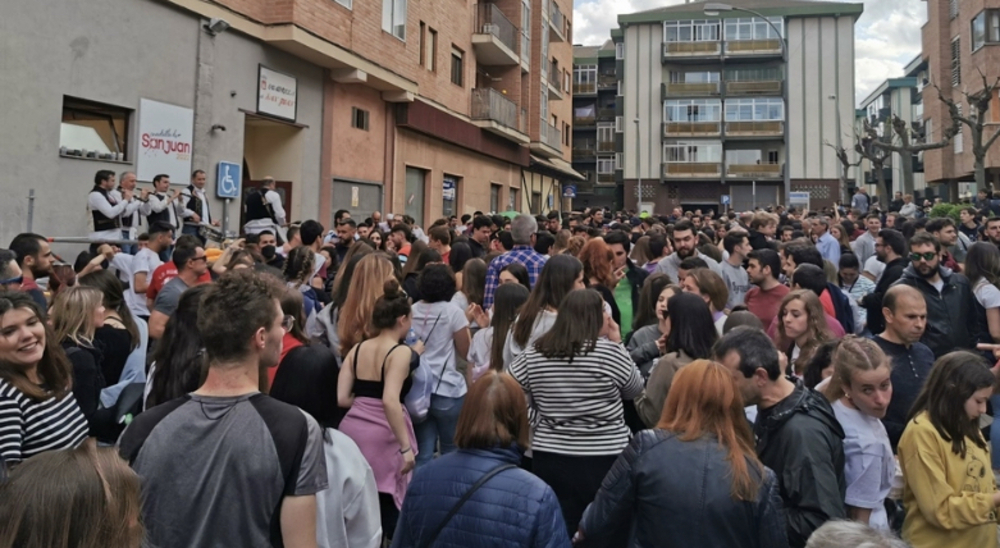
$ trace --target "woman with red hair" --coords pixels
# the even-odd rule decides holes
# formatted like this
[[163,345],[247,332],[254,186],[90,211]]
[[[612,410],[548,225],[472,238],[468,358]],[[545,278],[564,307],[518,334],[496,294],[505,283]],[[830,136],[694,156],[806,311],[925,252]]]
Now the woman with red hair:
[[621,314],[615,298],[614,291],[618,283],[625,276],[625,269],[614,270],[614,253],[603,238],[591,238],[583,247],[577,257],[583,265],[584,280],[588,288],[596,290],[602,297],[610,308],[611,315],[616,325],[621,325]]
[[594,501],[585,511],[576,540],[601,540],[631,520],[629,547],[657,546],[666,538],[675,546],[724,546],[732,548],[770,548],[787,547],[785,524],[776,476],[756,458],[751,430],[744,413],[744,403],[731,372],[720,364],[706,360],[696,360],[679,371],[675,377],[657,427],[637,433],[607,475]]

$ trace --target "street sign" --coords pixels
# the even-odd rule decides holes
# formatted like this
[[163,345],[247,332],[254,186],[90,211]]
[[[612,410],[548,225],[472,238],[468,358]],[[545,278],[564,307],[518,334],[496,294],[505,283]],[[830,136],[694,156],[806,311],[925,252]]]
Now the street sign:
[[219,162],[217,169],[217,186],[216,184],[217,197],[223,199],[239,199],[241,190],[241,168],[240,164],[229,162]]
[[807,190],[806,192],[789,192],[789,206],[797,207],[801,207],[805,209],[810,209],[810,194]]
[[577,185],[568,184],[563,186],[563,198],[577,198]]
[[720,199],[720,204],[724,206],[729,206],[731,203],[731,196],[727,194],[728,195],[722,195]]

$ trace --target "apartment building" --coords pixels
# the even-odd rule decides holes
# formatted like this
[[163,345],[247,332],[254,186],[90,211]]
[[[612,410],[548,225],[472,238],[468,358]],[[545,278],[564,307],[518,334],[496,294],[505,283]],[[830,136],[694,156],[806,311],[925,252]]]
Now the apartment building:
[[[363,218],[375,210],[411,215],[424,225],[444,215],[511,210],[539,212],[562,208],[562,183],[581,178],[571,167],[572,105],[572,8],[569,0],[512,0],[449,2],[318,0],[135,0],[128,3],[96,0],[85,6],[25,3],[0,21],[8,56],[0,96],[17,99],[5,111],[0,161],[8,176],[0,184],[9,199],[0,204],[0,242],[28,228],[51,236],[86,235],[90,219],[82,204],[97,170],[136,171],[142,188],[158,173],[167,173],[175,185],[187,185],[193,168],[208,172],[213,215],[235,230],[241,225],[239,199],[228,201],[215,197],[217,167],[223,162],[239,165],[244,191],[268,175],[276,179],[291,219],[315,218],[330,226],[334,210],[346,209]],[[46,21],[46,32],[34,31],[40,21]]]
[[[973,93],[983,89],[982,72],[991,83],[1000,75],[1000,0],[926,0],[929,20],[922,29],[923,57],[928,67],[929,82],[939,86],[945,96],[959,104],[964,113],[971,112],[962,91]],[[953,139],[952,146],[924,153],[924,165],[927,183],[942,185],[942,194],[957,198],[960,182],[974,181],[974,161],[968,127],[963,127],[962,132]],[[932,89],[933,99],[929,96],[924,105],[925,129],[929,140],[940,140],[942,128],[951,124],[947,106],[937,99],[937,90]],[[1000,145],[994,145],[986,156],[986,184],[1000,190]],[[986,115],[984,136],[992,135],[1000,126],[1000,100],[995,94]]]
[[577,183],[573,206],[575,210],[590,207],[608,207],[620,210],[623,203],[623,188],[621,184],[621,139],[615,128],[616,116],[620,114],[619,106],[621,102],[615,55],[616,48],[613,40],[608,40],[603,46],[574,46],[573,91],[573,168],[586,179]]
[[720,209],[726,205],[739,210],[786,202],[790,191],[809,193],[812,207],[831,204],[845,195],[839,181],[839,163],[830,144],[841,142],[851,134],[854,118],[854,26],[864,7],[859,3],[826,2],[799,0],[735,0],[730,4],[695,2],[618,16],[619,30],[611,34],[619,48],[624,112],[616,121],[616,131],[623,133],[623,175],[626,206],[667,212],[673,207]]
[[[910,138],[913,143],[926,142],[923,96],[928,85],[926,61],[919,55],[906,65],[903,77],[887,79],[859,104],[855,134],[851,138],[862,135],[865,120],[884,140],[895,139],[892,124],[893,117],[901,119],[911,131]],[[890,201],[896,191],[914,195],[921,198],[928,195],[923,162],[924,153],[913,154],[908,157],[894,152],[889,155],[883,165],[883,175],[887,188],[878,186],[879,177],[868,160],[863,160],[854,173],[855,186],[867,185],[870,195],[878,196],[886,204],[886,196]],[[910,178],[909,182],[903,161],[910,161]],[[931,88],[931,99],[937,100]],[[847,141],[848,147],[853,146],[852,141]]]

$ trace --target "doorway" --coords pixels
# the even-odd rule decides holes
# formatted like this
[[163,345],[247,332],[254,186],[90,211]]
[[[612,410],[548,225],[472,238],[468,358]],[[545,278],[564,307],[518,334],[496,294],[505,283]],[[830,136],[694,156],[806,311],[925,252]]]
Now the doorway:
[[375,211],[381,211],[383,202],[383,191],[382,184],[334,179],[332,185],[332,201],[330,222],[332,227],[333,220],[332,216],[333,212],[343,209],[348,211],[353,219],[359,222],[368,217]]
[[[286,224],[296,220],[291,218],[292,204],[292,191],[293,183],[290,181],[275,181],[275,191],[280,195],[282,206],[286,214]],[[239,207],[239,232],[246,222],[246,216],[245,205],[249,196],[262,186],[263,180],[248,180],[244,177],[244,183],[242,189],[242,196]]]
[[426,179],[427,171],[418,168],[406,167],[406,174],[405,213],[415,219],[416,226],[424,226],[425,193]]

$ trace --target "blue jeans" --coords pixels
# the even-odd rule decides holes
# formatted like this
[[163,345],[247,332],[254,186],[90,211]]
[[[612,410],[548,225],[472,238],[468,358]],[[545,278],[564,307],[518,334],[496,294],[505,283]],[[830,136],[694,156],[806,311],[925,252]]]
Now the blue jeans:
[[428,463],[433,458],[438,440],[440,439],[440,454],[447,454],[456,450],[454,440],[458,418],[465,397],[453,398],[435,395],[431,397],[431,403],[426,419],[422,422],[414,425],[415,435],[417,439],[419,452],[416,458],[417,466]]
[[992,466],[994,470],[1000,469],[1000,395],[993,395],[990,400],[993,408],[994,420],[990,427],[991,445],[991,454]]

